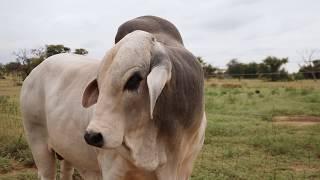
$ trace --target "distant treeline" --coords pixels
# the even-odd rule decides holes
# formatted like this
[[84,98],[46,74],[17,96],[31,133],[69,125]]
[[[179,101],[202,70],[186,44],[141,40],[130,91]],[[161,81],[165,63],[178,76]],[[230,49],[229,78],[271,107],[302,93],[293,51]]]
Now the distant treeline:
[[230,60],[227,65],[227,69],[220,69],[213,66],[204,62],[204,60],[200,57],[198,57],[198,61],[202,64],[203,70],[206,78],[214,77],[223,78],[253,79],[261,79],[273,81],[278,81],[308,79],[315,79],[315,80],[320,78],[320,60],[315,60],[309,61],[300,67],[299,72],[295,73],[288,73],[282,66],[288,62],[288,58],[280,58],[269,56],[263,59],[261,63],[252,62],[248,63],[243,63],[236,59]]
[[[205,62],[202,57],[196,57],[202,66],[206,78],[214,77],[221,78],[255,79],[261,79],[273,81],[286,80],[313,79],[320,79],[320,59],[314,60],[312,58],[316,51],[315,49],[310,51],[305,51],[302,57],[304,64],[300,66],[299,72],[289,74],[282,66],[288,63],[288,58],[281,58],[269,56],[263,59],[261,63],[252,62],[248,63],[243,63],[236,59],[230,60],[227,64],[227,69],[220,69]],[[24,80],[31,71],[45,59],[53,55],[63,53],[71,53],[71,52],[71,48],[70,48],[60,44],[56,45],[46,45],[43,47],[36,49],[26,50],[28,49],[21,49],[13,53],[15,56],[15,60],[6,64],[0,64],[0,78],[5,78],[6,75],[13,75]],[[77,48],[72,53],[83,55],[89,54],[87,50],[82,48]]]
[[[43,47],[36,49],[26,50],[28,49],[21,49],[13,53],[15,57],[15,60],[6,64],[0,64],[0,78],[5,78],[6,75],[10,75],[10,74],[21,78],[21,80],[24,80],[31,71],[45,59],[53,55],[63,53],[71,53],[71,48],[65,46],[60,44],[56,45],[47,45]],[[79,49],[75,49],[72,53],[77,54],[84,55],[88,54],[88,50],[81,48],[77,48]]]

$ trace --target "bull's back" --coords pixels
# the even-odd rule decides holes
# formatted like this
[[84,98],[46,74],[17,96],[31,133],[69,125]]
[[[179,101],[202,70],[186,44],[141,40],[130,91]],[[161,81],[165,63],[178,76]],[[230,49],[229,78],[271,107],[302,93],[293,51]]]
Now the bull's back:
[[[99,61],[83,57],[77,55],[59,54],[48,58],[35,68],[27,77],[23,83],[20,96],[21,106],[23,115],[33,114],[39,116],[44,116],[45,111],[49,102],[61,98],[53,95],[58,95],[62,93],[72,86],[76,87],[87,83],[89,79],[94,77],[95,70],[97,68]],[[71,84],[67,83],[78,82],[78,84],[75,83]]]

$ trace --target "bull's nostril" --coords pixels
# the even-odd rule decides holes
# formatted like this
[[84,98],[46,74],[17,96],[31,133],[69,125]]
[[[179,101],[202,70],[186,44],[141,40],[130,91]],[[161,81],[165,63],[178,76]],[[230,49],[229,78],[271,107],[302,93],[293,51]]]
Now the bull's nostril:
[[102,147],[103,145],[103,137],[101,133],[91,132],[86,132],[84,136],[85,141],[90,145],[98,147]]

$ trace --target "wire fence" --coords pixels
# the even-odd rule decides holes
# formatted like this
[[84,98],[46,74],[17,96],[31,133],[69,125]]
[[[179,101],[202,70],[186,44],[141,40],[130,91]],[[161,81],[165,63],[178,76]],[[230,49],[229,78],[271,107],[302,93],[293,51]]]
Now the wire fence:
[[[319,169],[320,145],[317,141],[320,134],[308,125],[319,127],[317,118],[320,114],[320,83],[309,80],[278,82],[263,81],[255,79],[232,79],[231,76],[247,76],[253,74],[223,74],[224,79],[219,76],[211,76],[206,82],[206,110],[208,122],[204,151],[199,156],[193,178],[198,179],[207,177],[215,179],[255,179],[259,178],[268,179],[317,179],[320,175]],[[0,151],[10,145],[5,142],[15,138],[19,139],[23,134],[23,130],[18,100],[18,90],[14,96],[11,92],[5,93],[6,86],[12,86],[12,82],[2,86],[0,82]],[[273,75],[276,73],[259,73],[259,75]],[[287,126],[281,126],[282,122]]]
[[289,74],[291,73],[282,72],[278,71],[280,72],[268,73],[235,73],[219,72],[211,74],[205,73],[206,78],[235,78],[233,77],[240,78],[238,77],[243,78],[273,78],[271,77],[275,75],[280,76],[284,76],[283,80],[284,79],[297,80],[304,80],[309,79],[316,80],[320,79],[320,71],[305,71],[293,73]]

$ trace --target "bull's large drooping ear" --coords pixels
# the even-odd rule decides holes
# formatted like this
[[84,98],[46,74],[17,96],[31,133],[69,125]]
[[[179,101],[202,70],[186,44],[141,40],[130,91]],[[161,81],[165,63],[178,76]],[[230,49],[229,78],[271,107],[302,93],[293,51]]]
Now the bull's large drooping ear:
[[155,42],[152,54],[151,65],[151,70],[148,76],[147,77],[147,83],[149,92],[150,102],[150,114],[151,120],[153,117],[153,111],[157,100],[163,89],[168,81],[170,81],[171,77],[171,73],[172,65],[167,54],[165,50],[160,43],[156,42]]
[[99,93],[97,81],[95,78],[94,80],[89,83],[86,88],[83,94],[82,101],[82,103],[83,107],[87,108],[96,103],[98,98]]

